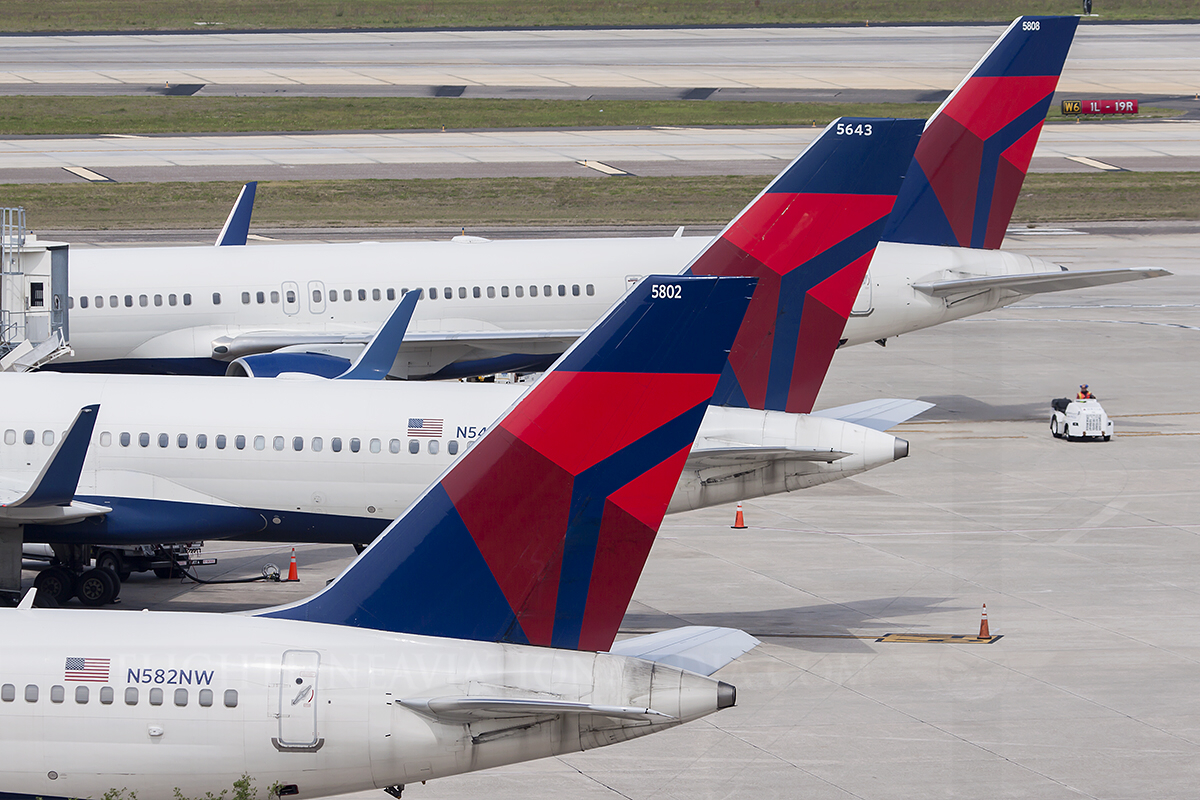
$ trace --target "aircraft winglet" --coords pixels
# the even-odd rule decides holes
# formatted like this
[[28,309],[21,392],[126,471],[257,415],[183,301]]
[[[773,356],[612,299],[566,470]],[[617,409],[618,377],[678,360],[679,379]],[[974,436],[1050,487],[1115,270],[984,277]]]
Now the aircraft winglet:
[[335,378],[341,380],[385,380],[394,363],[421,293],[420,291],[410,291],[402,297],[396,307],[376,333],[372,340],[348,369]]
[[37,508],[51,506],[66,506],[72,503],[86,456],[99,409],[99,403],[82,407],[66,434],[59,442],[29,489],[14,502],[5,504],[4,508]]
[[756,279],[649,276],[623,298],[555,363],[528,391],[332,583],[308,599],[260,615],[435,636],[605,651],[613,642],[753,292]]
[[256,191],[257,182],[247,182],[242,188],[216,241],[216,246],[235,246],[246,245],[248,237]]

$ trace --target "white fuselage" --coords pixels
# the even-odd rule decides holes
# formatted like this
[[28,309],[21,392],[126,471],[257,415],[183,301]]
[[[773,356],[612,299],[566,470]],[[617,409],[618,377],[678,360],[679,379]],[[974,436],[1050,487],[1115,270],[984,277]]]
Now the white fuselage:
[[[286,348],[293,340],[302,351],[313,337],[348,337],[350,357],[386,318],[404,289],[425,289],[392,373],[404,377],[427,377],[456,362],[482,362],[508,353],[556,354],[590,325],[642,275],[680,273],[710,240],[705,237],[505,241],[460,241],[75,250],[70,253],[70,362],[111,371],[223,372],[222,363],[243,355]],[[844,334],[848,345],[882,339],[995,308],[1020,298],[1016,292],[989,291],[969,299],[929,297],[911,288],[914,282],[954,276],[990,276],[1060,270],[1047,262],[1002,252],[901,244],[881,242]],[[95,363],[133,359],[143,367]],[[497,337],[506,331],[522,335],[514,342]]]
[[[0,473],[10,485],[25,486],[33,480],[81,406],[97,402],[100,406],[76,496],[114,509],[101,528],[78,522],[81,535],[98,535],[101,542],[130,544],[230,537],[279,541],[367,542],[396,517],[519,397],[526,386],[435,382],[373,382],[308,379],[240,379],[192,376],[139,376],[0,373],[0,391],[7,399],[0,426]],[[675,512],[803,488],[854,475],[906,455],[906,444],[891,435],[843,421],[814,416],[711,407],[668,509]],[[802,447],[850,454],[833,460],[775,458],[758,463],[702,461],[706,451],[734,447]],[[68,527],[26,528],[26,541],[85,541],[63,536]],[[227,509],[248,509],[250,513],[228,516]]]
[[[395,634],[347,627],[244,616],[173,613],[0,609],[0,793],[7,797],[100,797],[113,790],[145,798],[218,796],[247,774],[261,797],[272,786],[288,787],[284,794],[305,798],[387,787],[601,746],[649,734],[718,710],[718,681],[674,668],[622,656]],[[619,719],[584,713],[449,721],[413,709],[422,700],[468,695],[557,701],[652,709],[659,721]]]

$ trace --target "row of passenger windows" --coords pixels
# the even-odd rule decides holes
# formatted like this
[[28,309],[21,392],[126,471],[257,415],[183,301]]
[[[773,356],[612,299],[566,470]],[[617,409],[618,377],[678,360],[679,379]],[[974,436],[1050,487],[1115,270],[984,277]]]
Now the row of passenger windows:
[[[136,442],[140,447],[149,448],[153,440],[159,448],[170,448],[173,437],[176,448],[184,449],[194,442],[196,449],[207,449],[211,440],[208,434],[196,434],[193,439],[183,432],[172,437],[169,433],[160,433],[154,436],[147,432],[137,433]],[[246,449],[248,442],[255,450],[262,451],[267,448],[267,437],[258,434],[251,439],[244,435],[228,437],[223,433],[211,438],[216,449],[223,450],[231,443],[238,450]],[[289,449],[299,453],[306,448],[305,436],[288,437],[275,435],[271,440],[271,449],[278,451]],[[332,437],[327,444],[332,452],[341,452],[345,448],[355,454],[363,449],[363,441],[355,436],[345,440],[341,437]],[[365,446],[368,451],[375,454],[383,452],[384,444],[381,438],[370,438]],[[324,437],[311,437],[307,442],[308,448],[315,452],[324,451],[326,444]],[[388,452],[395,454],[401,453],[405,446],[401,439],[393,438],[387,442]],[[129,432],[120,432],[116,438],[121,447],[131,447],[135,436]],[[112,446],[114,436],[111,431],[100,432],[99,444],[104,447]],[[40,437],[43,445],[53,446],[56,434],[51,430],[44,430]],[[34,430],[25,430],[21,438],[26,445],[33,445],[38,438]],[[4,432],[4,444],[12,445],[17,443],[17,430],[9,429]],[[408,453],[417,454],[421,449],[420,439],[410,439],[407,444]],[[429,438],[427,447],[429,454],[437,454],[440,449],[439,439]],[[451,439],[447,444],[447,452],[451,455],[458,455],[459,441]]]
[[[74,688],[74,699],[77,704],[87,704],[90,700],[90,686],[77,684]],[[164,704],[164,689],[155,686],[147,691],[149,705],[160,706]],[[214,703],[214,691],[208,688],[197,691],[197,703],[203,707],[211,707]],[[176,688],[173,692],[173,704],[178,707],[186,707],[189,702],[189,690],[185,688]],[[100,704],[111,705],[115,699],[115,692],[113,686],[104,686],[99,689],[98,697]],[[63,685],[52,685],[50,689],[50,702],[58,704],[65,702],[66,690]],[[7,683],[0,686],[0,701],[13,702],[16,698],[16,688],[13,684]],[[37,684],[29,684],[24,687],[24,701],[31,703],[38,703],[40,690]],[[226,689],[223,694],[223,705],[228,708],[235,708],[238,704],[238,693],[236,689]],[[124,692],[124,701],[126,705],[138,705],[140,696],[138,687],[127,687]]]
[[[366,301],[369,295],[373,301],[381,301],[385,295],[388,301],[396,300],[396,291],[393,287],[385,290],[360,288],[356,291],[349,289],[329,289],[327,295],[329,302],[351,301],[357,296],[358,301]],[[280,291],[242,291],[241,299],[242,304],[279,304],[281,297]],[[564,284],[554,285],[528,285],[528,296],[533,297],[544,296],[567,296],[568,286]],[[482,297],[497,298],[497,287],[458,286],[457,297],[461,299]],[[431,287],[418,290],[422,297],[434,300],[455,298],[455,287]],[[164,305],[164,294],[149,295],[139,294],[136,301],[139,307],[160,307]],[[107,300],[108,307],[134,307],[134,294],[121,295],[108,295]],[[105,308],[106,296],[97,295],[93,297],[79,296],[79,308]],[[572,284],[569,290],[571,295],[577,297],[583,294],[590,297],[595,295],[594,284],[583,286]],[[285,293],[284,301],[291,306],[297,303],[296,289],[288,289]],[[312,303],[320,304],[324,301],[323,289],[312,289]],[[165,298],[166,306],[176,306],[181,298],[175,294],[167,294]],[[516,284],[511,293],[520,299],[525,296],[526,286]],[[499,297],[506,298],[510,296],[510,287],[505,285],[499,287]],[[192,295],[184,292],[181,305],[192,306]],[[222,300],[221,292],[213,292],[212,305],[220,305]],[[68,299],[68,308],[75,308],[75,298],[71,295]],[[408,287],[400,290],[401,297],[408,292]]]

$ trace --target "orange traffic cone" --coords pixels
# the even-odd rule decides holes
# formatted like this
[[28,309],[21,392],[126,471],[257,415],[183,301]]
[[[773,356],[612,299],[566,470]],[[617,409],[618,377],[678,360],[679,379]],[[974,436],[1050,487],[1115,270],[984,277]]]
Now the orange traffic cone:
[[981,639],[990,639],[989,625],[986,608],[986,604],[983,605],[981,623],[978,638]]
[[295,551],[292,547],[289,570],[287,581],[290,582],[299,582]]
[[736,509],[735,522],[733,526],[730,527],[733,529],[743,529],[747,528],[744,521],[742,506],[742,502],[738,502]]

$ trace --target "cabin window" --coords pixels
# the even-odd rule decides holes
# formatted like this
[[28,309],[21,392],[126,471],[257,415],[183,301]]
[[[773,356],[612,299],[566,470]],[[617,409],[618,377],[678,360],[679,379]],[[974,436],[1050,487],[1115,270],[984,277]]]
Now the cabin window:
[[247,291],[243,291],[241,294],[242,304],[250,304],[251,300],[250,297],[250,293]]
[[409,450],[410,454],[418,454],[420,450],[420,445],[419,440],[413,439],[409,441]]
[[356,438],[351,438],[349,441],[349,448],[352,453],[358,453],[361,448],[361,444],[360,439]]
[[382,296],[379,288],[373,288],[372,291],[372,299],[375,301],[380,301]]
[[178,707],[186,707],[188,704],[188,690],[185,688],[177,688],[174,692],[174,705]]
[[155,294],[154,297],[154,305],[157,307],[161,307],[163,304],[163,298],[161,294]]
[[253,446],[256,451],[261,451],[265,450],[266,443],[264,435],[258,435],[254,437]]
[[139,693],[137,687],[126,687],[124,695],[124,700],[125,704],[130,706],[137,705],[139,698]]
[[81,308],[88,308],[89,304],[89,298],[86,296],[80,296],[79,303]]
[[320,437],[313,437],[311,441],[311,449],[315,452],[320,452],[323,448],[323,439]]
[[[221,301],[221,294],[218,292],[214,292],[212,295],[212,299],[213,305],[220,305]],[[187,304],[186,300],[187,296],[185,294],[185,304]],[[261,296],[261,293],[258,294]]]
[[42,444],[49,446],[54,444],[54,431],[47,430],[43,431],[42,438]]
[[335,452],[341,452],[342,448],[342,439],[339,437],[335,437],[331,439],[331,449]]
[[393,454],[397,454],[401,452],[401,441],[398,439],[391,439],[389,442],[389,452]]
[[17,438],[15,429],[9,429],[5,431],[4,437],[4,441],[6,445],[15,445]]
[[124,295],[124,304],[126,308],[131,308],[133,304],[133,299],[132,295]]
[[491,286],[486,288],[487,297],[490,299],[495,299],[496,295],[495,287]]
[[297,301],[297,295],[295,291],[289,289],[286,293],[286,303],[291,304],[295,304]]
[[120,446],[125,447],[130,446],[131,442],[131,434],[128,432],[121,432],[119,436],[119,440]]
[[501,287],[500,293],[502,298],[506,298],[509,297],[509,287],[505,285]]
[[202,433],[203,434],[197,434],[196,439],[196,445],[198,449],[206,449],[208,441],[207,439],[207,435]]
[[115,295],[111,295],[109,298],[109,306],[115,308],[119,306],[119,298]]
[[236,435],[234,441],[236,449],[240,450],[244,450],[246,445],[246,437],[243,435]]
[[434,300],[438,299],[438,295],[436,287],[431,287],[429,290],[429,299]]
[[558,287],[558,296],[562,297],[566,297],[566,289],[565,285],[560,284]]
[[15,686],[12,684],[5,684],[0,687],[0,700],[7,702],[13,702],[15,699]]
[[68,302],[67,304],[68,310],[73,309],[75,306],[74,296],[68,296]]
[[258,291],[255,298],[257,303],[261,304],[265,303],[265,296],[264,292]]
[[109,686],[105,686],[100,688],[99,697],[100,704],[108,705],[113,703],[115,695],[113,687]]
[[104,308],[104,300],[103,296],[95,296],[95,307],[100,308]]
[[348,302],[352,300],[353,295],[352,294],[352,290],[348,289],[343,289],[343,300]]
[[168,306],[175,306],[177,303],[177,296],[174,294],[168,294]]
[[544,296],[549,297],[552,295],[552,287],[549,285],[545,285],[543,288],[543,292]]
[[367,296],[366,290],[361,288],[358,291],[358,301],[365,301]]
[[448,453],[453,456],[457,454],[459,446],[457,440],[449,440],[447,447]]
[[139,307],[148,307],[149,303],[149,299],[147,295],[143,294],[139,296]]
[[332,290],[332,288],[329,292],[329,298],[330,302],[336,302],[338,299],[338,294],[337,290]]
[[99,441],[102,447],[106,447],[110,446],[112,441],[112,437],[111,432],[104,431],[100,434]]
[[587,297],[594,296],[595,292],[594,285],[588,284],[585,289]]
[[[182,296],[182,304],[185,306],[190,306],[192,303],[192,297],[190,293],[184,293]],[[219,302],[219,294],[216,296]]]
[[481,298],[481,287],[475,286],[472,290],[472,294],[473,298]]
[[444,299],[453,299],[453,291],[452,287],[445,287],[444,290],[444,296],[443,294]]
[[147,432],[143,432],[139,434],[139,446],[144,448],[149,447],[150,443],[150,436]]
[[580,291],[580,286],[576,284],[577,285],[572,285],[572,295],[576,297],[580,296],[581,292]]
[[26,430],[23,435],[23,440],[26,445],[31,445],[34,443],[36,435],[33,430]]
[[188,447],[188,435],[185,433],[181,433],[177,435],[177,448],[184,449]]
[[285,438],[282,436],[274,436],[272,444],[274,451],[283,451],[285,447]]
[[26,702],[34,703],[38,701],[39,693],[38,685],[30,684],[25,687],[24,696]]
[[386,296],[387,300],[391,301],[395,300],[395,288],[388,288],[386,291]]
[[223,434],[218,434],[215,441],[217,449],[221,450],[225,449],[227,442],[226,436]]
[[270,302],[273,304],[278,304],[279,302],[280,296],[278,291],[270,291]]
[[430,439],[428,445],[428,452],[432,455],[436,455],[439,451],[439,444],[438,440],[434,439]]
[[161,688],[156,687],[150,689],[148,698],[151,705],[158,706],[162,705],[164,696]]
[[535,285],[531,285],[529,288],[529,297],[538,297],[538,287]]
[[380,439],[376,438],[372,438],[369,443],[369,449],[371,453],[376,454],[380,453],[382,448],[382,444]]
[[459,287],[458,291],[458,295],[460,299],[465,299],[467,294],[465,287]]
[[211,689],[201,689],[198,694],[198,702],[201,707],[211,707],[213,703],[213,693]]
[[89,687],[82,685],[75,687],[75,702],[78,704],[87,704],[89,701]]
[[299,452],[303,450],[303,437],[298,436],[294,437],[293,436],[292,445],[294,451]]
[[314,289],[312,293],[312,301],[316,304],[320,304],[322,300],[321,293],[319,289]]
[[234,689],[225,689],[223,701],[226,708],[235,708],[238,704],[238,692]]
[[169,445],[169,435],[165,433],[159,433],[157,440],[158,446],[161,448],[167,448]]
[[54,685],[51,687],[50,698],[52,703],[63,703],[65,698],[65,688],[61,685]]

